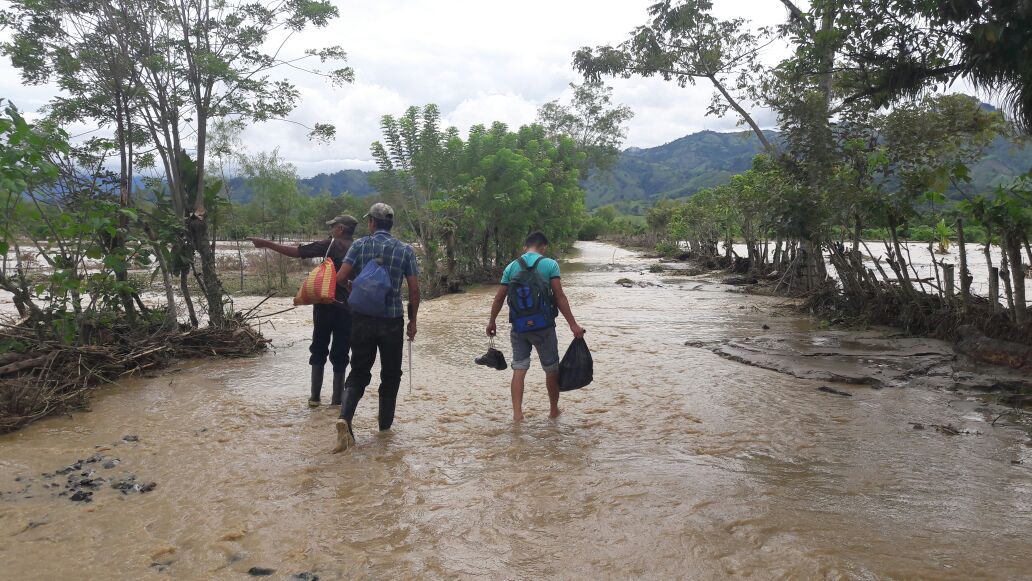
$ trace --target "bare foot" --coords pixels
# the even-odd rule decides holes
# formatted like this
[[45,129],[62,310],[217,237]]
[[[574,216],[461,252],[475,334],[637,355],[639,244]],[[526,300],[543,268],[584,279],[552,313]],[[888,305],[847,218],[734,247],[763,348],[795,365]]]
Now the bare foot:
[[513,418],[513,422],[515,423],[519,423],[523,421],[524,420],[524,416],[521,412],[520,414],[514,414]]
[[347,421],[343,419],[339,419],[335,424],[337,432],[337,442],[332,451],[334,454],[345,451],[355,445],[355,441]]
[[549,417],[552,419],[558,418],[562,413],[562,410],[561,410],[557,408],[550,412]]

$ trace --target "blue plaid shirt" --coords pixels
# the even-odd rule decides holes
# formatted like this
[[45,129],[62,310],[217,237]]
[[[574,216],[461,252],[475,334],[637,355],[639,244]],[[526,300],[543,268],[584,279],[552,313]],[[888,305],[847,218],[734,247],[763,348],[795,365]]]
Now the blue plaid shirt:
[[419,271],[417,260],[414,252],[411,246],[396,239],[389,232],[381,230],[370,236],[364,237],[354,242],[348,251],[344,262],[353,265],[356,272],[360,272],[364,265],[377,258],[382,257],[382,265],[389,275],[392,285],[392,290],[388,299],[387,317],[392,318],[403,318],[404,314],[400,291],[402,281],[404,277],[418,275]]

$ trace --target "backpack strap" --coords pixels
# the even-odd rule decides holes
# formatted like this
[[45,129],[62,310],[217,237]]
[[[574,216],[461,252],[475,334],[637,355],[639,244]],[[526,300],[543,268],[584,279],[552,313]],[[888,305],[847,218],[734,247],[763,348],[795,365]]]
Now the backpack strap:
[[335,238],[331,237],[326,252],[324,256],[324,262],[328,257],[329,253],[332,248],[335,241]]

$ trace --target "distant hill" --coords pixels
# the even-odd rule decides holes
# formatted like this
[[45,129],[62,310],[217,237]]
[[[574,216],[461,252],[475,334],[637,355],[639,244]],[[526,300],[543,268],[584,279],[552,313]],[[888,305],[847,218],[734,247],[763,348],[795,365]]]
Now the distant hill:
[[[366,197],[376,193],[375,189],[370,185],[368,179],[370,172],[354,169],[338,171],[330,174],[321,173],[309,178],[298,179],[298,183],[303,192],[316,197],[324,190],[334,197],[347,193],[359,197]],[[238,177],[230,179],[230,185],[233,190],[235,200],[246,202],[251,201],[252,193],[246,186],[245,179]]]
[[[586,205],[590,209],[613,203],[626,212],[639,211],[659,199],[688,197],[701,189],[724,183],[733,175],[749,169],[754,156],[763,150],[759,141],[752,132],[721,133],[703,130],[653,148],[629,148],[623,151],[611,173],[592,175],[586,182]],[[1021,148],[1003,138],[997,138],[981,161],[971,168],[972,183],[963,186],[963,192],[971,194],[985,193],[1032,169],[1032,145]],[[312,196],[324,190],[335,196],[346,192],[359,197],[376,194],[368,179],[370,172],[352,169],[327,174],[323,173],[298,181]],[[243,202],[251,199],[240,178],[234,178],[231,183]],[[779,133],[769,130],[765,135],[773,142],[779,141]],[[959,198],[962,194],[956,191],[951,197]]]
[[[623,151],[611,173],[592,176],[587,183],[587,207],[593,208],[603,205],[624,202],[643,202],[647,205],[657,199],[686,197],[704,188],[720,185],[733,175],[751,168],[752,158],[764,148],[752,132],[721,133],[710,131],[704,131],[685,136],[669,143],[648,149],[630,148]],[[770,140],[777,140],[777,132],[764,132]]]
[[[762,145],[752,132],[724,133],[705,131],[686,136],[661,146],[646,149],[632,148],[623,151],[611,175],[595,175],[586,182],[588,209],[613,203],[625,210],[649,206],[657,199],[687,197],[702,189],[724,183],[730,176],[750,168],[753,156],[762,151]],[[1015,177],[1032,170],[1032,146],[1021,147],[1000,136],[993,142],[980,162],[971,167],[972,182],[962,186],[963,193],[971,194],[989,193],[999,185],[1008,183]],[[768,131],[764,133],[772,143],[779,140],[778,132]],[[956,190],[950,197],[961,198],[962,192]]]

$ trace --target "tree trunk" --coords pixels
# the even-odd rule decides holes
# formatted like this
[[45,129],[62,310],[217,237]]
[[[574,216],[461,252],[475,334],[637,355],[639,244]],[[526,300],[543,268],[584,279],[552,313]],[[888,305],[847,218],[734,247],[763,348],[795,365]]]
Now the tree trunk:
[[1022,233],[1011,231],[1005,237],[1006,248],[1004,252],[1008,253],[1013,283],[1013,306],[1015,323],[1019,326],[1024,325],[1027,320],[1027,308],[1025,300],[1025,279],[1021,253],[1021,243]]
[[203,217],[191,216],[186,224],[192,245],[199,256],[202,268],[201,277],[205,298],[208,304],[209,324],[217,328],[224,326],[225,320],[223,306],[223,289],[216,270],[215,261],[215,256],[210,247],[207,230],[207,222]]
[[750,127],[763,145],[765,149],[772,156],[775,152],[774,148],[758,125],[747,111],[732,97],[718,80],[714,74],[707,77],[728,103]]
[[185,264],[180,273],[180,284],[185,304],[186,304],[191,325],[193,328],[197,328],[199,325],[192,299],[191,293],[188,284],[188,273],[189,267]]
[[862,237],[863,229],[863,224],[861,216],[857,213],[854,220],[854,231],[852,243],[852,252],[854,253],[859,252],[860,241]]
[[999,271],[999,277],[1003,280],[1008,309],[1014,314],[1015,308],[1013,290],[1011,282],[1007,238],[1005,234],[1001,240],[1002,247],[1001,258],[1001,265]]
[[[121,91],[116,91],[115,99],[116,103],[116,140],[118,145],[120,166],[119,175],[119,208],[131,208],[130,158],[129,139],[127,133],[126,122],[127,112]],[[128,217],[119,212],[118,219],[118,231],[112,241],[112,251],[125,248],[125,235],[128,225]],[[135,323],[136,315],[131,293],[127,290],[123,289],[118,292],[122,304],[130,323]],[[114,268],[116,281],[124,285],[128,282],[127,264],[123,263]]]
[[968,269],[966,249],[966,242],[962,219],[958,219],[956,223],[958,239],[960,264],[960,278],[961,300],[965,309],[967,308],[970,297],[970,286],[972,281],[972,277]]
[[169,270],[168,264],[165,259],[163,250],[152,237],[152,244],[162,277],[165,290],[167,304],[166,311],[166,316],[163,327],[167,329],[174,329],[178,324],[178,315],[173,283]]
[[904,292],[908,294],[913,293],[914,289],[907,271],[907,266],[902,254],[902,247],[899,241],[897,229],[898,224],[894,216],[890,213],[888,219],[890,235],[894,255],[889,262],[897,276],[900,278],[899,283]]

